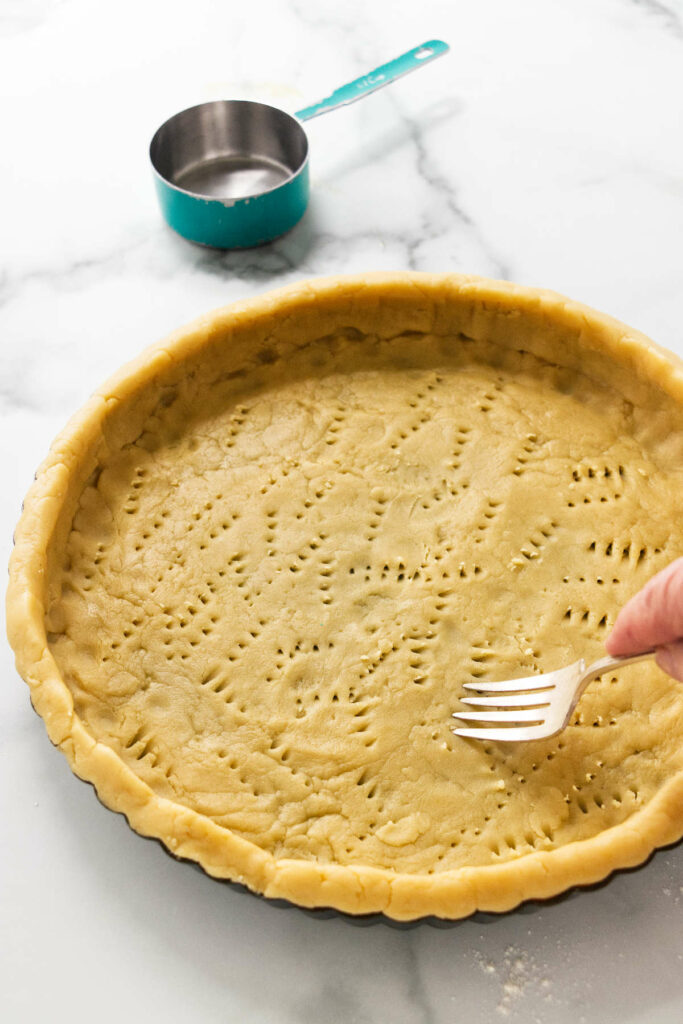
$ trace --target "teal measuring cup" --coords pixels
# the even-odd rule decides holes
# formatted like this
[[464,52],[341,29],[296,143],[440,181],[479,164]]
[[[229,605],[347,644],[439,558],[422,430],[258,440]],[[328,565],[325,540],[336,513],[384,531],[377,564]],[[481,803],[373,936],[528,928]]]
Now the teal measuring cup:
[[149,144],[156,191],[164,218],[175,231],[190,241],[222,249],[244,248],[263,244],[289,231],[302,217],[309,200],[309,144],[301,123],[360,99],[449,52],[448,44],[432,39],[334,91],[330,96],[291,115],[267,104],[234,100],[210,102],[194,106],[172,116],[158,128]]

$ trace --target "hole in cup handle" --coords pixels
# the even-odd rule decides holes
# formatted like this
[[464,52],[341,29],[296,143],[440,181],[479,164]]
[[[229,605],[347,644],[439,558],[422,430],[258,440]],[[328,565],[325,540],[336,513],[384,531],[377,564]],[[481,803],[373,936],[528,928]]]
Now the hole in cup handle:
[[420,60],[425,59],[433,54],[433,50],[428,47],[424,47],[414,53],[415,59]]

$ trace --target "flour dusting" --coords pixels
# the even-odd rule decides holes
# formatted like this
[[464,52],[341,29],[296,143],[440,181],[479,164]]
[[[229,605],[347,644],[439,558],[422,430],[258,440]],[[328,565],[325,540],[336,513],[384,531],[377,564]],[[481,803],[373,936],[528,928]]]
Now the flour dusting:
[[[540,997],[547,1005],[553,1002],[551,979],[546,974],[546,966],[538,963],[527,951],[511,945],[507,947],[501,962],[497,965],[493,960],[484,958],[480,953],[475,953],[475,959],[483,973],[499,983],[499,995],[496,1010],[503,1017],[508,1017],[518,1006],[524,996],[534,995],[537,1001]],[[541,1017],[527,1017],[527,1020],[541,1023]]]

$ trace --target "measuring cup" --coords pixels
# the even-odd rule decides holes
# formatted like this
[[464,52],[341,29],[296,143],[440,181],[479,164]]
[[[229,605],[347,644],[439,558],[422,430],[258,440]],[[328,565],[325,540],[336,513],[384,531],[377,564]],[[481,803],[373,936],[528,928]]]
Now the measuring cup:
[[309,199],[308,140],[301,122],[353,102],[448,52],[448,44],[433,39],[334,91],[329,97],[292,115],[265,103],[235,100],[206,102],[175,114],[156,131],[149,146],[157,195],[167,224],[186,239],[213,247],[226,249],[250,247],[270,241],[291,229],[304,214]]

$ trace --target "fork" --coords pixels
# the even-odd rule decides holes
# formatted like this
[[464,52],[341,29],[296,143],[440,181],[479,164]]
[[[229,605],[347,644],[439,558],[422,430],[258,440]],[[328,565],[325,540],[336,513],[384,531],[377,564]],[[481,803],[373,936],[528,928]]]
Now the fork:
[[[452,728],[455,735],[487,741],[518,741],[535,740],[554,736],[565,728],[578,701],[590,682],[605,672],[654,657],[655,649],[630,656],[605,657],[588,666],[583,659],[563,668],[535,676],[496,682],[475,682],[462,684],[466,690],[478,691],[483,695],[463,698],[462,703],[477,710],[453,713],[452,717],[460,721],[482,723],[482,728]],[[487,723],[496,723],[497,728],[487,728]]]

